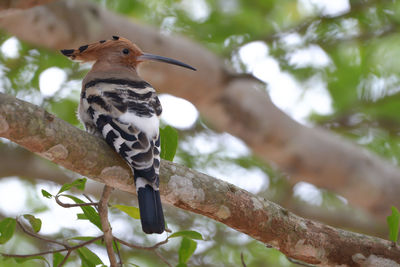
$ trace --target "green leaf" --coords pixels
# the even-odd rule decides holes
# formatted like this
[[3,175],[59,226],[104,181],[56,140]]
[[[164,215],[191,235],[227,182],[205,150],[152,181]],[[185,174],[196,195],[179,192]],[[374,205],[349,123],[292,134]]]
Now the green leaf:
[[123,212],[127,214],[131,217],[135,219],[140,219],[140,212],[138,208],[137,207],[122,205],[113,205],[112,207],[116,208]]
[[0,222],[0,244],[4,244],[5,243],[11,239],[15,230],[16,224],[16,220],[13,218],[6,218],[1,221]]
[[23,263],[30,260],[42,260],[46,262],[48,266],[51,266],[49,262],[42,256],[33,256],[29,257],[25,257],[23,258],[17,257],[19,258],[15,257],[14,259],[18,264]]
[[52,195],[48,192],[46,190],[42,189],[41,192],[44,197],[51,199],[52,197]]
[[177,130],[170,126],[167,126],[163,128],[160,128],[160,133],[161,151],[160,156],[161,158],[166,160],[173,161],[178,145],[178,134]]
[[196,249],[197,247],[197,243],[191,239],[186,237],[183,237],[179,251],[179,263],[187,263],[190,258]]
[[55,253],[53,253],[53,262],[52,266],[59,266],[59,264],[63,261],[64,257],[61,253],[57,252]]
[[40,231],[42,223],[41,220],[30,214],[27,214],[23,215],[24,218],[28,220],[32,228],[36,233]]
[[[81,208],[83,212],[87,219],[95,225],[101,230],[102,230],[100,217],[96,210],[91,206],[83,206],[79,207]],[[64,194],[60,196],[62,196],[67,197],[74,201],[74,202],[78,204],[81,204],[86,203],[80,199],[76,197],[71,195],[66,195]]]
[[78,249],[77,250],[82,263],[81,266],[84,267],[95,267],[96,265],[103,264],[103,263],[98,256],[87,248],[86,247],[82,247]]
[[[115,240],[114,239],[113,246],[113,250],[116,251],[120,251],[121,250],[121,246],[119,242]],[[105,246],[105,243],[102,244]]]
[[65,98],[61,98],[63,99],[56,98],[56,100],[50,101],[50,105],[49,112],[50,112],[56,115],[57,117],[62,119],[68,122],[73,125],[77,125],[80,123],[79,122],[76,115],[70,110],[77,110],[78,106],[78,102],[73,99]]
[[186,237],[192,239],[200,240],[204,240],[202,236],[199,232],[193,231],[178,231],[180,232],[176,232],[169,236],[168,238],[182,237]]
[[80,190],[84,190],[87,179],[85,178],[81,178],[76,180],[71,183],[67,183],[63,185],[57,194],[58,196],[61,193],[66,191],[74,187]]
[[88,219],[84,213],[78,213],[77,215],[77,219],[80,220],[88,220]]
[[400,214],[397,208],[393,206],[390,208],[392,209],[392,213],[391,215],[387,217],[387,221],[389,228],[389,239],[394,242],[396,243],[398,239],[399,230]]
[[185,263],[179,263],[175,266],[178,267],[187,267],[187,264]]

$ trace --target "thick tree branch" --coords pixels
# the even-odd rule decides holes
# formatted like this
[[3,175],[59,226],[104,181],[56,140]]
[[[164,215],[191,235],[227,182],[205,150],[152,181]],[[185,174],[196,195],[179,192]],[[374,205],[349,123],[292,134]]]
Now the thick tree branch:
[[[203,215],[223,223],[260,241],[269,244],[278,249],[291,258],[314,264],[331,265],[356,266],[353,257],[357,256],[366,258],[373,257],[383,260],[400,263],[400,249],[388,241],[341,230],[299,217],[271,202],[251,194],[230,184],[171,162],[162,161],[160,174],[161,182],[160,190],[163,200],[177,207]],[[50,114],[41,108],[7,95],[0,93],[0,135],[64,167],[123,191],[134,193],[133,178],[129,168],[117,154],[101,139],[88,134],[72,126]]]
[[1,11],[9,9],[26,9],[31,8],[35,6],[47,4],[54,1],[55,0],[3,0],[1,1],[0,2],[0,11]]
[[[289,191],[282,194],[287,194],[287,198],[281,198],[273,200],[278,204],[303,217],[317,220],[335,227],[346,229],[356,229],[360,232],[384,238],[387,238],[387,228],[386,224],[379,221],[374,217],[361,212],[355,214],[352,209],[338,210],[332,210],[306,203],[293,197]],[[57,183],[61,185],[72,181],[73,177],[78,175],[71,173],[67,176],[65,171],[54,166],[47,161],[20,147],[10,147],[6,145],[0,146],[0,177],[19,176],[29,180],[41,179]],[[104,185],[91,180],[87,184],[85,190],[88,194],[98,196]],[[120,203],[130,203],[132,196],[124,191],[114,195],[114,200]],[[56,196],[56,200],[60,205],[73,206],[79,204],[70,204],[62,203]],[[19,162],[24,161],[23,167]],[[98,203],[90,204],[87,205],[93,205]]]
[[232,78],[222,66],[222,60],[199,45],[179,36],[167,36],[160,34],[158,30],[147,26],[137,24],[100,8],[93,3],[69,0],[56,2],[0,17],[0,26],[20,38],[35,44],[52,48],[74,48],[87,43],[109,38],[113,35],[122,35],[134,41],[146,51],[176,58],[195,66],[199,71],[191,72],[159,64],[144,66],[141,70],[141,75],[155,86],[161,92],[170,93],[187,99],[196,105],[205,119],[217,130],[229,132],[243,139],[253,150],[256,154],[265,160],[274,162],[291,177],[292,182],[307,181],[321,187],[333,190],[345,197],[351,202],[369,211],[383,222],[390,211],[390,205],[400,206],[400,172],[398,168],[356,145],[325,130],[318,128],[308,128],[295,122],[274,106],[264,89],[264,85],[254,79]]
[[[15,176],[26,177],[34,179],[38,179],[49,180],[58,183],[63,184],[67,182],[71,181],[72,177],[69,176],[58,168],[38,157],[26,150],[19,147],[12,147],[5,145],[0,144],[0,178],[4,177]],[[24,164],[20,165],[22,161]]]

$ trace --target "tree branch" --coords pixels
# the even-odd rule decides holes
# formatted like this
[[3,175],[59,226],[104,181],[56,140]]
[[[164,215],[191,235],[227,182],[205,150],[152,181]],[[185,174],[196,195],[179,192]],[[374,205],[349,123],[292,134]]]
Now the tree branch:
[[35,6],[47,4],[54,1],[55,0],[3,0],[1,1],[0,2],[0,11],[1,11],[9,9],[27,9],[31,8]]
[[[89,197],[85,196],[89,199],[90,203],[83,203],[88,204],[96,205],[101,221],[101,227],[104,235],[91,239],[78,245],[74,245],[72,246],[67,243],[47,238],[31,231],[27,229],[19,219],[19,217],[16,218],[16,222],[24,233],[32,237],[48,243],[52,243],[64,247],[64,249],[51,250],[30,254],[14,254],[0,253],[1,256],[7,257],[26,258],[34,256],[38,256],[67,251],[66,255],[62,261],[58,266],[62,266],[67,260],[73,250],[74,250],[92,243],[101,238],[105,239],[104,240],[111,267],[122,266],[122,259],[119,251],[117,242],[134,249],[148,250],[152,251],[165,263],[169,266],[172,266],[168,262],[156,249],[160,246],[167,243],[169,239],[169,236],[163,241],[159,242],[152,246],[148,247],[140,246],[129,243],[117,238],[112,235],[112,229],[108,219],[108,204],[113,188],[109,186],[105,185],[103,191],[100,201],[98,203],[94,203]],[[64,208],[74,207],[66,205],[58,200],[58,194],[55,198],[57,203]],[[114,243],[119,259],[119,263],[117,266],[117,263],[113,248],[113,243]],[[82,204],[79,206],[88,206]]]
[[148,250],[150,251],[154,250],[160,246],[165,244],[168,243],[168,239],[162,241],[155,244],[155,245],[147,247],[133,244],[127,242],[118,238],[114,237],[114,239],[123,245],[127,246],[134,249]]
[[104,240],[106,247],[107,252],[111,267],[115,267],[117,266],[117,262],[113,248],[113,241],[114,241],[112,233],[112,229],[109,222],[108,217],[108,202],[110,198],[113,188],[109,186],[105,185],[103,191],[101,198],[98,204],[98,210],[100,217],[101,222],[102,230],[104,234]]
[[71,248],[70,247],[68,244],[60,242],[56,240],[53,240],[49,238],[42,236],[32,232],[25,228],[25,226],[20,222],[18,218],[17,217],[16,221],[18,225],[22,230],[24,233],[30,236],[45,242],[52,243],[62,246],[67,249]]
[[[359,253],[366,258],[373,256],[381,259],[400,263],[400,250],[397,246],[393,247],[389,241],[337,229],[309,220],[301,218],[273,203],[230,184],[167,161],[162,161],[160,173],[160,190],[163,200],[177,207],[203,215],[223,223],[260,241],[269,244],[278,249],[291,258],[314,264],[329,265],[356,265],[352,257]],[[41,108],[7,95],[0,93],[0,137],[4,137],[64,167],[115,188],[135,194],[132,173],[123,161],[104,141],[70,125],[50,114]]]
[[161,259],[167,266],[172,267],[172,265],[160,254],[157,250],[153,250],[153,253]]
[[62,266],[62,264],[66,262],[67,259],[72,251],[77,249],[88,245],[104,237],[103,236],[103,235],[96,237],[81,243],[77,245],[71,246],[67,243],[56,241],[58,240],[53,240],[32,232],[25,228],[25,226],[20,222],[18,218],[17,217],[16,221],[18,225],[22,230],[23,232],[32,237],[40,240],[46,242],[56,244],[65,248],[60,249],[52,250],[51,250],[30,254],[14,254],[0,253],[3,257],[27,258],[29,257],[38,256],[56,253],[57,252],[62,252],[67,251],[67,254],[62,262],[63,263],[58,266]]
[[[386,223],[383,223],[371,215],[361,212],[355,213],[353,209],[347,209],[333,210],[310,204],[293,197],[289,191],[283,193],[287,197],[274,200],[277,204],[303,217],[316,220],[335,227],[346,229],[357,229],[359,232],[384,238],[387,238],[387,228]],[[66,170],[62,170],[53,164],[22,148],[14,146],[0,145],[0,177],[19,176],[31,181],[39,178],[40,179],[55,182],[61,185],[72,181],[72,177],[78,175],[72,172],[68,175],[65,174]],[[99,192],[101,192],[104,185],[90,180],[85,187],[85,197],[91,201],[87,194],[98,196]],[[132,196],[124,191],[112,196],[117,203],[130,203]],[[81,206],[81,204],[66,204],[74,206]],[[22,167],[20,163],[22,159],[24,163]]]
[[[383,223],[370,215],[362,212],[354,213],[353,209],[331,210],[318,206],[293,198],[290,192],[284,192],[285,198],[281,198],[274,200],[278,204],[301,216],[319,221],[335,227],[346,229],[356,229],[360,232],[384,238],[387,237],[387,228],[386,223]],[[72,181],[73,176],[78,176],[74,173],[66,174],[66,170],[62,170],[53,164],[20,147],[0,145],[0,177],[19,176],[29,180],[40,179],[55,182],[61,185]],[[96,182],[89,182],[85,188],[85,192],[89,194],[98,196],[99,192],[101,192],[104,185]],[[119,203],[130,203],[132,196],[127,193],[121,192],[113,196],[114,200]],[[82,204],[65,204],[68,206],[82,206]],[[24,163],[22,167],[20,163],[21,159]],[[84,196],[92,202],[89,197],[86,195]],[[62,203],[57,196],[58,201]],[[89,203],[84,205],[93,205]],[[338,212],[341,216],[337,216]]]
[[56,195],[55,197],[56,203],[62,207],[67,208],[75,207],[90,206],[96,206],[100,204],[96,202],[82,203],[74,203],[76,204],[63,203],[59,198],[60,196],[64,196],[62,195]]
[[[0,143],[0,178],[5,177],[13,176],[28,177],[32,179],[39,179],[48,180],[52,181],[56,183],[63,184],[72,181],[72,176],[67,175],[65,171],[62,171],[53,164],[47,162],[41,158],[36,156],[30,152],[20,147],[12,147]],[[25,163],[21,165],[21,161]]]
[[185,98],[194,103],[208,123],[218,130],[228,132],[241,138],[251,147],[256,154],[266,161],[275,163],[290,176],[292,182],[307,181],[317,186],[335,191],[346,198],[353,204],[357,205],[373,214],[383,223],[392,205],[400,206],[400,172],[398,168],[355,144],[320,128],[309,128],[295,122],[273,105],[262,84],[253,79],[231,77],[223,66],[221,59],[197,44],[179,36],[168,36],[160,34],[158,30],[144,25],[135,24],[130,20],[123,18],[105,10],[90,2],[69,0],[56,2],[0,17],[0,26],[20,38],[35,44],[51,48],[74,48],[87,43],[109,38],[113,35],[122,35],[134,41],[146,51],[179,59],[196,67],[198,72],[190,72],[159,64],[144,65],[140,70],[141,75],[163,93],[169,93]]

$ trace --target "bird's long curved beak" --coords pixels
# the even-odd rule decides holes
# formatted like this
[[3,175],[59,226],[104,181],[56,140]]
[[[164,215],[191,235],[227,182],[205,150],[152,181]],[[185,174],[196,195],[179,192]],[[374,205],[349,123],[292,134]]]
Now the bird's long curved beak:
[[190,69],[195,71],[197,70],[193,67],[180,61],[174,59],[152,54],[145,53],[141,55],[137,58],[137,59],[141,61],[149,60],[162,62],[170,64],[172,64]]

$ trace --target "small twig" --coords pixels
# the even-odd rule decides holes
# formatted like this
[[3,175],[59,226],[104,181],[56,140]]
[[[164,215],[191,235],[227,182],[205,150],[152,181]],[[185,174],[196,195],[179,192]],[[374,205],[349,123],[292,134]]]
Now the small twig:
[[122,266],[123,266],[123,263],[119,248],[118,249],[118,244],[116,240],[115,241],[115,237],[113,241],[114,243],[114,245],[116,249],[119,261],[119,265]]
[[99,236],[90,240],[84,242],[80,244],[66,248],[55,250],[46,251],[37,253],[20,255],[18,254],[10,254],[2,253],[0,254],[4,257],[10,257],[25,258],[29,257],[38,256],[60,252],[68,251],[69,252],[79,248],[83,247],[96,241],[102,238],[103,238],[104,235],[100,235],[102,236]]
[[70,247],[68,244],[54,240],[47,238],[32,232],[26,229],[24,225],[19,221],[19,216],[18,218],[17,216],[16,221],[18,225],[22,230],[24,233],[28,235],[43,241],[60,245],[67,249],[71,248]]
[[[95,204],[88,196],[84,196],[92,203],[76,204],[70,204],[64,203],[59,200],[59,196],[55,197],[57,203],[61,206],[66,208],[83,206],[96,205],[98,208],[104,235],[95,238],[74,246],[70,246],[69,244],[47,238],[30,231],[22,224],[17,217],[17,223],[24,233],[28,235],[46,242],[52,243],[65,247],[61,249],[52,250],[31,254],[20,255],[16,254],[10,254],[0,253],[3,257],[14,257],[23,258],[63,252],[68,251],[62,262],[57,266],[59,267],[63,266],[67,261],[73,250],[74,250],[92,243],[104,237],[104,239],[111,267],[122,266],[122,258],[119,251],[117,242],[129,247],[137,249],[153,251],[164,263],[171,267],[173,266],[155,249],[168,242],[168,238],[163,241],[159,242],[152,246],[148,247],[131,244],[127,242],[117,238],[112,235],[112,229],[108,220],[108,202],[113,188],[105,185],[102,196],[99,202]],[[117,266],[117,262],[113,248],[113,242],[114,242],[117,252],[119,260],[119,264]]]
[[104,239],[107,251],[108,256],[110,261],[110,265],[111,267],[115,267],[117,266],[117,262],[113,248],[113,241],[114,239],[112,233],[112,229],[108,220],[108,207],[107,205],[113,188],[106,185],[105,184],[101,198],[98,204],[98,210],[100,217],[102,228],[104,235]]
[[65,208],[77,207],[88,206],[95,206],[99,204],[99,203],[94,202],[86,203],[76,203],[74,204],[64,203],[59,200],[59,197],[63,195],[56,195],[55,198],[57,204]]
[[141,246],[132,244],[120,239],[116,237],[114,237],[115,240],[122,244],[131,248],[145,250],[154,250],[160,246],[167,243],[168,241],[168,239],[167,239],[156,244],[150,247]]
[[66,262],[70,255],[72,251],[73,250],[69,250],[66,255],[62,261],[63,262],[61,262],[56,266],[58,267],[62,267]]
[[290,261],[292,263],[303,266],[310,267],[316,267],[316,265],[312,264],[304,263],[306,262],[301,261],[288,257],[286,257],[288,261]]
[[95,203],[94,202],[89,196],[90,195],[84,194],[82,195],[87,198],[91,203]]
[[28,230],[24,225],[19,219],[17,216],[16,221],[17,223],[24,233],[34,238],[47,242],[56,244],[65,247],[61,249],[45,251],[31,254],[14,254],[0,253],[3,257],[28,258],[26,257],[30,257],[39,256],[50,254],[51,254],[68,251],[66,255],[62,261],[58,266],[59,267],[63,266],[65,264],[73,250],[83,247],[96,241],[104,237],[104,235],[99,236],[90,240],[84,242],[74,246],[69,245],[69,244],[50,239],[37,234]]
[[83,194],[84,198],[85,196],[86,198],[87,199],[91,202],[89,203],[93,203],[97,205],[93,207],[98,211],[98,202],[94,202],[87,194]]
[[245,264],[243,252],[241,252],[241,262],[243,267],[247,267],[246,262]]
[[161,255],[158,251],[154,249],[153,252],[166,264],[170,267],[172,267],[172,265]]
[[40,256],[48,254],[56,253],[59,252],[68,251],[68,249],[64,248],[62,249],[54,250],[35,253],[29,254],[13,254],[1,253],[2,256],[5,257],[25,258],[29,257]]

